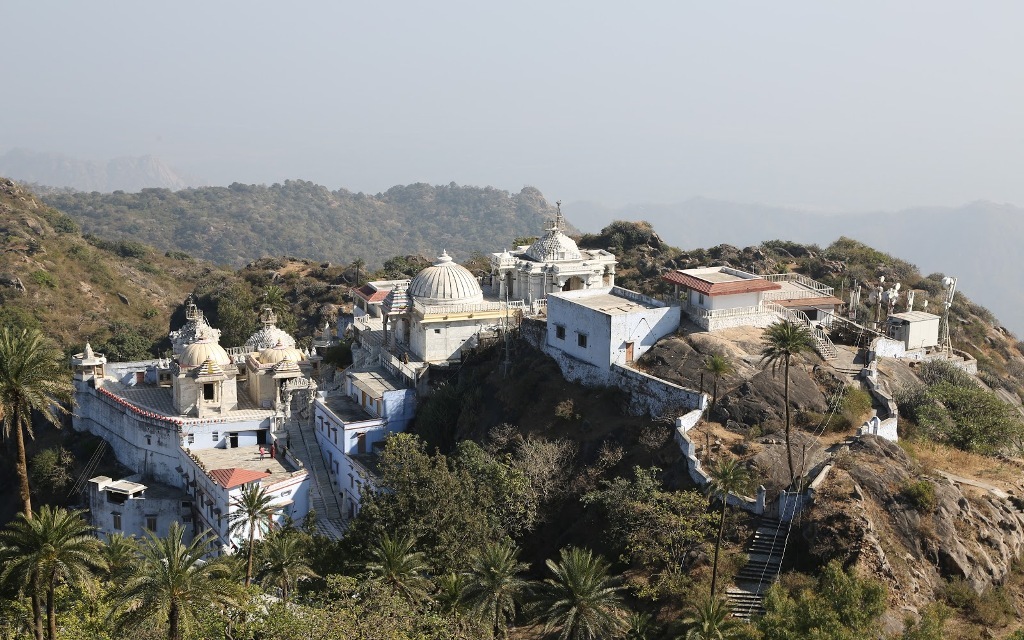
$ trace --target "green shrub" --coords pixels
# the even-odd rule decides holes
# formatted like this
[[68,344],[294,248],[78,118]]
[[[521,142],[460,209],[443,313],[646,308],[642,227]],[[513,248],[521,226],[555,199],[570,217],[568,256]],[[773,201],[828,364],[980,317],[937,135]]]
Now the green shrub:
[[934,511],[936,504],[935,488],[931,482],[924,479],[906,484],[900,494],[919,512],[928,513]]
[[57,284],[56,278],[49,272],[42,270],[34,271],[30,276],[31,280],[40,286],[44,286],[50,288],[56,288]]
[[966,611],[973,608],[978,596],[964,578],[952,578],[945,583],[941,595],[942,599],[950,606],[962,611]]
[[961,369],[943,360],[932,360],[921,364],[917,372],[918,377],[929,387],[933,387],[939,384],[944,383],[960,386],[977,386],[972,376]]
[[194,262],[195,260],[191,255],[183,251],[174,250],[170,250],[165,253],[165,257],[170,258],[176,260],[190,262]]
[[44,218],[57,233],[62,234],[76,234],[80,232],[80,228],[76,222],[70,217],[52,208],[46,208],[41,212]]
[[842,412],[849,418],[851,422],[857,421],[871,411],[873,405],[870,393],[860,388],[854,387],[847,387],[843,396],[841,403]]
[[581,419],[581,415],[575,411],[574,401],[571,399],[566,399],[556,405],[554,412],[557,418],[568,421],[576,421]]

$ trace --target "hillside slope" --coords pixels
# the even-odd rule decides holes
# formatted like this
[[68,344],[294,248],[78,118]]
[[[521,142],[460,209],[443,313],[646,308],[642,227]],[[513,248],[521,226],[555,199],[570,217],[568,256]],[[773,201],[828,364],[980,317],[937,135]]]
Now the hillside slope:
[[84,237],[73,220],[50,207],[11,180],[0,178],[0,296],[0,324],[41,327],[63,348],[79,347],[89,338],[96,346],[115,335],[119,341],[144,340],[144,350],[157,338],[166,335],[170,314],[193,289],[199,280],[214,275],[228,275],[209,264],[196,261],[183,254],[168,254],[136,242],[107,242],[94,237]]
[[51,193],[44,200],[71,216],[88,232],[108,238],[125,238],[186,252],[213,262],[238,266],[260,257],[284,255],[338,262],[362,258],[373,269],[389,256],[415,254],[434,257],[446,248],[458,261],[468,260],[474,251],[499,251],[517,237],[539,235],[555,212],[538,190],[528,187],[516,194],[492,188],[417,184],[395,187],[376,195],[334,190],[306,181],[288,181],[270,186],[234,184],[229,187],[210,187],[173,192],[165,189],[145,189],[138,193]]

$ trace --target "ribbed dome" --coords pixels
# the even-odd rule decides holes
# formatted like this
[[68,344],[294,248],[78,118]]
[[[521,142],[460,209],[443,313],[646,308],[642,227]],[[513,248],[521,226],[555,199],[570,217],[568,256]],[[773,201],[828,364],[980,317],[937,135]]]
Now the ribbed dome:
[[215,340],[209,338],[205,338],[188,345],[181,354],[179,358],[179,365],[183,368],[190,368],[198,366],[209,360],[220,366],[226,366],[231,364],[231,360],[226,352]]
[[564,260],[582,260],[577,244],[572,239],[556,229],[550,229],[548,233],[536,241],[525,253],[526,257],[538,262],[554,262]]
[[455,262],[445,251],[433,265],[420,272],[410,283],[408,292],[413,299],[424,304],[478,303],[483,301],[483,294],[478,282],[471,272]]
[[298,349],[284,345],[282,342],[278,342],[275,346],[263,349],[259,355],[260,362],[265,365],[270,364],[276,364],[286,359],[296,363],[307,360]]

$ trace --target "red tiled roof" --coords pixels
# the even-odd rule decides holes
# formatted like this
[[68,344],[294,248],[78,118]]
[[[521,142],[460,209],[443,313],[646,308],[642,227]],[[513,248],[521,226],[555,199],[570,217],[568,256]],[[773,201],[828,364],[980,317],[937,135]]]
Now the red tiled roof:
[[773,302],[785,307],[815,307],[841,305],[843,301],[836,297],[832,296],[823,296],[825,297],[782,299],[773,300]]
[[269,473],[238,468],[229,468],[225,469],[216,469],[209,471],[209,475],[219,484],[226,489],[231,489],[253,481],[261,479],[270,475]]
[[775,290],[783,288],[777,283],[759,278],[753,279],[744,279],[727,282],[712,283],[694,276],[677,271],[671,271],[663,275],[663,279],[674,284],[677,284],[710,296],[739,294]]
[[382,302],[387,296],[390,290],[378,290],[367,284],[359,288],[354,290],[354,294],[370,302]]

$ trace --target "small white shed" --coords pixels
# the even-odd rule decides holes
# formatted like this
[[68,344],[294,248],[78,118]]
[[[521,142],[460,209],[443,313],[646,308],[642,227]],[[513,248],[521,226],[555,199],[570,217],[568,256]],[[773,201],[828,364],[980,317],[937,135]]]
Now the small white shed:
[[922,349],[937,346],[938,342],[940,317],[936,315],[922,311],[909,311],[907,312],[891,314],[888,318],[886,332],[889,337],[903,342],[907,350]]

